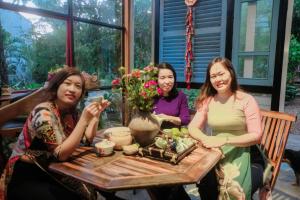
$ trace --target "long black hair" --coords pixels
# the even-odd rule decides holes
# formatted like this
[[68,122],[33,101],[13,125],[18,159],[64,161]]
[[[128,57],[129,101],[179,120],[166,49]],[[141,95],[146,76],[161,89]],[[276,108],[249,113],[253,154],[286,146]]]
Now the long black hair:
[[170,92],[169,91],[169,96],[166,98],[172,98],[177,96],[178,95],[177,84],[176,85],[177,80],[177,76],[175,71],[172,65],[168,63],[160,63],[157,67],[159,72],[160,69],[167,69],[172,71],[174,78],[174,84]]

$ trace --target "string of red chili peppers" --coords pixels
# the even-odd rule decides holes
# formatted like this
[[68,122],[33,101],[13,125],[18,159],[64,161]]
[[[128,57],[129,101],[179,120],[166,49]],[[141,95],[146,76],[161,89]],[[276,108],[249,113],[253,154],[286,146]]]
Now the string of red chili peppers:
[[193,6],[196,2],[198,0],[185,0],[185,2],[188,7],[186,18],[186,46],[185,59],[186,63],[185,70],[185,81],[187,85],[187,88],[189,91],[191,82],[192,74],[192,61],[194,57],[193,58],[192,43],[192,38],[194,34],[193,19]]

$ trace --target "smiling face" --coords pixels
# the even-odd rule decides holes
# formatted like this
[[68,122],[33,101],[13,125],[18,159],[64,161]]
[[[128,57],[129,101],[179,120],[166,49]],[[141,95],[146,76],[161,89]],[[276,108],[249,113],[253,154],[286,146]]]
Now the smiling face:
[[78,102],[81,97],[81,95],[83,91],[83,85],[81,77],[78,75],[72,75],[68,77],[59,85],[57,92],[57,98],[56,100],[59,105],[64,108],[67,108],[75,106]]
[[231,88],[232,78],[230,73],[220,62],[216,62],[218,63],[213,64],[211,68],[209,73],[210,77],[210,81],[213,87],[219,94],[223,94],[231,92]]
[[168,69],[159,69],[158,78],[158,84],[162,91],[164,96],[168,96],[169,92],[171,91],[174,86],[175,79],[174,75],[172,71]]

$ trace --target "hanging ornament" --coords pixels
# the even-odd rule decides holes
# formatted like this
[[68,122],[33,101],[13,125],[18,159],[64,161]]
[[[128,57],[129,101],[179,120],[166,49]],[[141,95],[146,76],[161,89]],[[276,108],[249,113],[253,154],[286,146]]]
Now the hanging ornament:
[[193,19],[193,7],[197,1],[198,0],[185,0],[185,3],[188,7],[186,17],[186,43],[185,62],[186,63],[185,70],[185,81],[187,85],[187,88],[189,91],[191,82],[192,74],[192,62],[193,58],[192,45],[192,38],[194,34]]

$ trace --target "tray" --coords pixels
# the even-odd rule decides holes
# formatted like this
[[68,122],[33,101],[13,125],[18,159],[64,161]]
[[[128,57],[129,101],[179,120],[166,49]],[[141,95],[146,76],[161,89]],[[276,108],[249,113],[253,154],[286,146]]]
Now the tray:
[[195,143],[189,146],[183,151],[179,153],[178,153],[174,151],[169,148],[163,149],[156,147],[157,146],[153,143],[145,147],[140,147],[138,153],[140,156],[147,157],[149,158],[167,162],[174,164],[177,164],[185,157],[195,149],[197,148],[196,144]]

